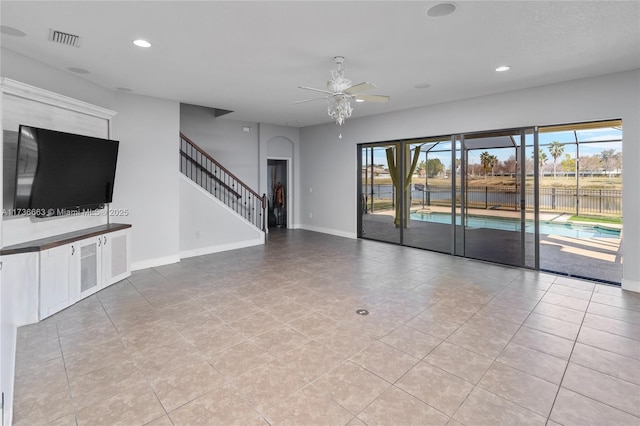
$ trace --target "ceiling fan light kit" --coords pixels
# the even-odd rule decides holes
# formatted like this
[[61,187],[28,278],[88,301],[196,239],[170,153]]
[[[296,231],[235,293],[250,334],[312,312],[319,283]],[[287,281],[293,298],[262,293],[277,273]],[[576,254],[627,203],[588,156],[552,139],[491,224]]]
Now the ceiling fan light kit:
[[337,124],[341,126],[347,118],[351,117],[353,110],[350,101],[363,102],[367,101],[380,103],[389,101],[389,96],[379,95],[368,95],[359,93],[377,87],[371,83],[365,82],[356,85],[352,85],[352,81],[344,76],[344,69],[342,65],[344,62],[344,56],[337,56],[333,58],[337,65],[337,69],[330,70],[331,78],[327,82],[327,90],[319,89],[303,86],[299,86],[299,88],[323,93],[327,96],[295,102],[302,103],[320,99],[326,99],[328,115],[335,120]]
[[344,61],[344,57],[340,56],[336,56],[334,59],[337,65],[337,70],[330,70],[332,78],[327,81],[327,89],[335,94],[335,95],[328,97],[327,108],[328,106],[328,115],[335,120],[338,125],[342,125],[344,123],[345,119],[350,117],[353,111],[348,96],[344,94],[346,90],[352,86],[351,80],[344,77],[344,70],[341,65]]

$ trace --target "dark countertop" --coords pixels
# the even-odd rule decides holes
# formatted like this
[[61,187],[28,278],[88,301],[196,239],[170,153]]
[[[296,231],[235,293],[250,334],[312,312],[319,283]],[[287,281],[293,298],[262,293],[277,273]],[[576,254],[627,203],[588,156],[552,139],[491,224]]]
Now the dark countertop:
[[131,224],[121,224],[113,223],[89,228],[81,230],[30,241],[5,247],[0,250],[0,256],[32,252],[37,252],[53,248],[84,239],[108,233],[119,231],[125,229],[130,228]]

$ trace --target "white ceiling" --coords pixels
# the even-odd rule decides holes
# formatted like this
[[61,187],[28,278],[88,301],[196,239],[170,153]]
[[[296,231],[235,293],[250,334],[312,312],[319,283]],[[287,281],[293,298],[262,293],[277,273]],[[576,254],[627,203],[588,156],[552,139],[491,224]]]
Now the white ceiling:
[[[354,118],[575,79],[640,68],[640,1],[455,1],[457,12],[445,18],[428,18],[424,12],[439,1],[233,1],[1,1],[1,24],[26,32],[24,38],[2,34],[2,46],[65,71],[74,66],[91,72],[76,75],[112,90],[123,87],[132,89],[134,93],[234,111],[225,118],[302,127],[331,121],[323,101],[294,105],[294,101],[313,97],[313,93],[296,88],[300,85],[324,88],[337,55],[345,56],[345,75],[355,83],[370,81],[379,87],[372,92],[391,96],[387,104],[354,104]],[[47,40],[50,28],[82,36],[80,48],[54,44]],[[154,45],[147,50],[133,46],[131,40],[144,37]],[[510,64],[510,72],[496,73],[496,66]],[[424,90],[414,85],[429,84]]]

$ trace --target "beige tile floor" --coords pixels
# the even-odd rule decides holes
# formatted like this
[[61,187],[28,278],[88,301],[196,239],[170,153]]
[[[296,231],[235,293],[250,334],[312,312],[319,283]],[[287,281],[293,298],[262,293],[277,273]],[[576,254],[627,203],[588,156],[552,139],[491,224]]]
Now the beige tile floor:
[[[280,230],[269,235],[269,242],[263,246],[188,259],[176,264],[136,272],[129,278],[37,324],[19,328],[14,405],[14,425],[195,425],[526,425],[640,425],[640,295],[612,287],[376,242],[346,239],[309,232]],[[355,314],[360,307],[371,311],[367,317]]]

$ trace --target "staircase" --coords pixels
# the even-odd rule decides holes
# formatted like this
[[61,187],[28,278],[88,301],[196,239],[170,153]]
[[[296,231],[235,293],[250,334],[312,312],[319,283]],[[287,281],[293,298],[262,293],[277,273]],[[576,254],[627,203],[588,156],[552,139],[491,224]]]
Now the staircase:
[[180,171],[190,179],[259,229],[266,233],[266,211],[267,203],[265,193],[261,196],[235,176],[192,141],[180,132]]

